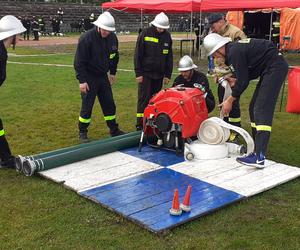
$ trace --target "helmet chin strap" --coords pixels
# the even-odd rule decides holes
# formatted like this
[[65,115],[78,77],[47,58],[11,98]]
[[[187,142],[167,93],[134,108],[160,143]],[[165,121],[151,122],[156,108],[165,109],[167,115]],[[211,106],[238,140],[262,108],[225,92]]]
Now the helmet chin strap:
[[193,69],[191,69],[190,71],[189,69],[189,74],[186,80],[189,81],[190,81],[193,75]]
[[16,43],[16,35],[13,36],[12,45],[13,47],[11,48],[15,49]]

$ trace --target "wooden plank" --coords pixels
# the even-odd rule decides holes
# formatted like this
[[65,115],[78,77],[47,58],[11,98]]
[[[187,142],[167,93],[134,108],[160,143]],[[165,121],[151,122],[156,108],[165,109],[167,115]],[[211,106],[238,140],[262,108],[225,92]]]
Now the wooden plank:
[[122,152],[141,159],[151,162],[155,163],[161,166],[166,167],[176,164],[180,162],[184,162],[184,157],[181,155],[177,156],[174,152],[162,149],[161,150],[148,146],[143,146],[141,152],[138,152],[137,147],[127,149],[120,151]]
[[[122,206],[117,206],[119,207],[112,205],[113,209],[114,208],[119,212],[123,214],[130,215],[135,214],[146,209],[148,209],[152,207],[156,207],[164,203],[170,202],[169,203],[169,204],[173,204],[171,203],[174,193],[173,189],[172,191],[166,191],[135,201]],[[192,188],[193,196],[198,195],[198,192],[202,191],[202,196],[203,198],[205,194],[209,196],[211,191],[217,189],[218,187],[210,185],[206,187],[205,189],[203,184],[203,186],[199,185],[192,185]],[[180,200],[183,200],[186,188],[186,185],[182,186],[178,186],[180,197],[179,195]]]
[[153,224],[150,225],[150,229],[153,231],[158,232],[164,231],[164,230],[173,228],[179,225],[190,221],[210,213],[225,206],[226,206],[245,198],[242,196],[237,196],[236,194],[232,193],[224,193],[226,194],[222,195],[218,198],[214,197],[215,198],[210,198],[208,199],[204,202],[195,203],[190,213],[183,213],[183,215],[177,218],[172,218],[170,214],[167,218],[166,218],[162,220],[157,220],[157,222]]
[[[184,176],[184,177],[179,179],[181,180],[177,182],[172,179],[170,181],[161,183],[161,178],[157,179],[154,185],[144,186],[137,186],[136,188],[129,190],[122,190],[123,192],[120,193],[121,190],[113,190],[112,192],[101,193],[94,196],[94,198],[103,203],[108,204],[112,207],[117,208],[121,207],[125,205],[151,197],[164,193],[170,192],[169,200],[172,200],[175,187],[181,191],[183,197],[187,187],[189,184],[198,188],[205,189],[213,185],[204,182],[200,182],[196,179]],[[149,204],[149,206],[153,206],[156,204]],[[155,199],[152,200],[155,201]]]
[[155,231],[159,231],[163,229],[168,229],[173,227],[184,222],[193,218],[197,217],[203,213],[208,213],[219,207],[226,205],[243,198],[241,195],[219,188],[215,187],[211,188],[206,191],[203,197],[200,192],[191,197],[192,211],[189,213],[184,213],[180,216],[173,216],[169,214],[169,210],[171,206],[172,202],[171,201],[139,212],[130,216],[130,218],[138,220],[151,229]]
[[139,161],[126,164],[105,170],[102,170],[81,176],[78,178],[67,179],[63,184],[69,188],[70,188],[79,192],[86,189],[102,185],[108,184],[113,182],[122,180],[127,178],[145,173],[151,171],[153,171],[160,168],[160,167],[151,163],[140,160]]
[[[279,166],[283,164],[274,164],[262,170],[257,170],[250,173],[246,175],[230,180],[223,182],[219,181],[218,185],[222,187],[239,193],[245,196],[249,196],[265,191],[267,187],[261,188],[261,183],[266,183],[262,185],[273,186],[285,182],[285,177],[286,174],[291,175],[295,178],[300,175],[300,169],[291,167],[285,165]],[[286,181],[291,180],[289,176]]]
[[90,173],[107,170],[116,167],[124,165],[133,162],[137,162],[137,164],[141,161],[136,158],[126,154],[118,152],[111,153],[96,157],[81,161],[70,164],[60,167],[48,170],[41,172],[43,176],[54,179],[59,182],[76,177],[83,176]]

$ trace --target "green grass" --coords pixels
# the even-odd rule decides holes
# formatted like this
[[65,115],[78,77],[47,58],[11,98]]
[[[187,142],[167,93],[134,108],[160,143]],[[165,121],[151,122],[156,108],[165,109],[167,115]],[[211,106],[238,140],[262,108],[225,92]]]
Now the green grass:
[[[29,178],[10,170],[0,170],[0,249],[296,249],[300,249],[300,184],[298,179],[246,200],[176,228],[164,236],[157,236],[104,208],[81,197],[60,185],[37,176]],[[78,83],[75,78],[73,68],[8,64],[8,79],[0,90],[1,108],[1,115],[13,153],[25,155],[43,152],[77,144],[77,123],[80,101]],[[268,156],[273,160],[288,164],[300,166],[300,116],[276,111]],[[118,71],[118,82],[113,88],[117,109],[117,118],[121,128],[127,131],[134,131],[137,88],[133,72]],[[34,57],[11,57],[9,61],[32,62],[73,65],[74,46],[59,46],[54,49],[50,46],[37,50],[33,48],[17,48],[16,54],[40,54],[60,52],[73,53],[69,55],[62,55]],[[92,139],[108,137],[107,130],[99,105],[95,103],[89,134]],[[121,43],[121,56],[119,68],[132,69],[134,43]],[[248,106],[255,84],[251,84],[241,99],[243,127],[249,130]],[[287,57],[292,64],[299,64],[299,55],[292,55]],[[207,61],[200,61],[200,68],[205,69]],[[216,94],[216,86],[212,84],[213,90]],[[212,113],[217,116],[217,109]],[[178,54],[174,61],[178,60]]]

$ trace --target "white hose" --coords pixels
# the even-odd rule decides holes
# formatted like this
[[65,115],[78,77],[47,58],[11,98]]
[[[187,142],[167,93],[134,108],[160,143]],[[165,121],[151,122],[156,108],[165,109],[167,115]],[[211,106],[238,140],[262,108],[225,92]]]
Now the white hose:
[[254,151],[254,142],[252,138],[249,134],[248,132],[241,128],[230,124],[217,117],[212,117],[202,122],[197,135],[198,139],[204,143],[213,145],[225,143],[228,139],[230,134],[230,130],[232,130],[236,132],[241,135],[244,139],[247,145],[247,154],[248,154]]

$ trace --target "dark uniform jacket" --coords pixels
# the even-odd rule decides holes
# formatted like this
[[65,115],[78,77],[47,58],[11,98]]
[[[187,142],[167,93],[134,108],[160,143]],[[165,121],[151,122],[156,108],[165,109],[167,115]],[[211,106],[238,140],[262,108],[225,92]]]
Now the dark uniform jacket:
[[230,70],[236,75],[237,81],[235,85],[232,89],[232,97],[239,97],[247,87],[249,85],[249,81],[257,78],[262,75],[263,72],[270,63],[272,63],[272,59],[278,56],[278,51],[272,42],[267,40],[259,39],[243,39],[237,42],[231,42],[225,45],[225,64],[229,66]]
[[206,100],[206,104],[208,111],[209,112],[210,112],[214,109],[215,105],[215,100],[211,90],[209,86],[209,83],[207,77],[202,73],[198,71],[194,70],[194,72],[190,81],[189,82],[184,79],[182,75],[177,76],[175,80],[174,79],[173,87],[178,85],[183,84],[184,87],[187,87],[194,88],[194,83],[201,84],[203,88],[202,89],[206,94],[207,92]]
[[0,86],[2,85],[6,78],[6,72],[7,56],[7,51],[4,45],[3,41],[0,41]]
[[171,78],[173,67],[173,62],[172,41],[170,33],[167,30],[162,33],[158,33],[155,27],[152,26],[141,32],[138,38],[135,51],[135,56],[134,61],[135,71],[136,77],[142,76],[146,76],[153,79],[159,79],[164,77]]
[[118,47],[118,41],[116,36],[114,33],[110,33],[108,37],[102,38],[95,27],[91,30],[88,31],[80,37],[75,57],[74,63],[74,67],[76,71],[76,76],[80,83],[87,82],[87,75],[91,74],[95,76],[103,75],[110,71],[110,74],[115,75],[117,70],[117,65],[119,60]]

